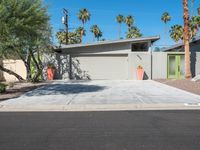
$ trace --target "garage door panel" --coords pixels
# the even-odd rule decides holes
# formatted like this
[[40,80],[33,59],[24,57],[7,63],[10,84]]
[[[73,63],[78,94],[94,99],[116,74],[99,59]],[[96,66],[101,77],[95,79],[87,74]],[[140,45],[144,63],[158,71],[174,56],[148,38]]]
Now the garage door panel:
[[127,56],[80,56],[78,57],[73,57],[73,63],[74,61],[76,65],[73,66],[73,71],[76,76],[80,76],[80,78],[84,76],[89,78],[92,79],[127,79],[128,73],[128,68]]

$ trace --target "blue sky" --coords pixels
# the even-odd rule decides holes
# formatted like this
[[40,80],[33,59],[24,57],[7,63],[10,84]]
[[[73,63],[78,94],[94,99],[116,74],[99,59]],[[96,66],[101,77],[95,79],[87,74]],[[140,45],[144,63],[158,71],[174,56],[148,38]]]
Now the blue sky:
[[[156,46],[160,46],[164,45],[164,25],[161,21],[161,16],[163,12],[168,11],[173,19],[168,23],[168,29],[175,24],[183,24],[182,13],[183,15],[182,4],[182,0],[151,0],[153,1],[147,0],[44,0],[45,4],[47,4],[49,8],[48,10],[51,17],[51,23],[53,28],[53,32],[54,36],[59,29],[65,29],[61,22],[61,19],[63,15],[62,8],[65,8],[69,10],[69,28],[76,28],[82,24],[77,18],[77,14],[80,8],[86,8],[90,11],[91,15],[91,20],[86,23],[85,27],[87,31],[86,36],[83,41],[84,43],[88,43],[92,42],[92,35],[89,30],[92,25],[97,24],[101,29],[103,33],[103,38],[109,40],[113,40],[118,39],[118,25],[115,20],[116,16],[119,14],[123,14],[124,16],[129,15],[133,15],[135,19],[135,24],[141,31],[144,37],[149,36],[160,35],[161,39],[155,43]],[[167,44],[172,46],[174,43],[171,39],[168,33]],[[125,23],[122,28],[122,33],[123,31],[124,37],[127,29]],[[196,9],[199,5],[200,1],[195,0],[195,12],[196,14]],[[55,35],[53,41],[56,42]]]

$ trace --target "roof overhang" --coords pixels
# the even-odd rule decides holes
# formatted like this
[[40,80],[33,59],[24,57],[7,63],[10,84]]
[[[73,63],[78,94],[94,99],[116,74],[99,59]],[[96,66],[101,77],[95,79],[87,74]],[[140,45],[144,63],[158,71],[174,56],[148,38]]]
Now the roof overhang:
[[73,50],[74,51],[80,51],[81,48],[90,48],[99,46],[112,45],[121,44],[134,43],[149,42],[153,43],[161,38],[159,37],[161,36],[152,36],[150,37],[145,37],[129,39],[125,39],[112,41],[102,41],[94,43],[82,44],[77,44],[65,45],[61,45],[61,47],[59,48],[54,49],[55,52],[63,53],[67,51]]
[[[179,43],[167,48],[163,49],[163,52],[168,52],[177,50],[181,50],[181,49],[184,45],[183,41],[182,43]],[[195,37],[191,39],[190,44],[200,41],[200,36],[196,37]]]

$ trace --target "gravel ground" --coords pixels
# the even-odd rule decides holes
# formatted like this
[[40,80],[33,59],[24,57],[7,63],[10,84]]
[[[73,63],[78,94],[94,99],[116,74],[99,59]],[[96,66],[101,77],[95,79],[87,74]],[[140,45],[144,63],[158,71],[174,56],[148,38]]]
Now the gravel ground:
[[31,83],[23,82],[25,83],[20,83],[16,82],[12,88],[8,88],[5,93],[2,94],[1,92],[0,97],[0,101],[7,100],[7,99],[16,98],[25,93],[29,91],[33,90],[37,88],[48,84],[48,82],[34,83],[36,84]]
[[196,82],[189,80],[183,79],[185,80],[177,80],[157,79],[159,80],[154,80],[160,82],[164,84],[178,88],[192,93],[200,95],[200,82]]

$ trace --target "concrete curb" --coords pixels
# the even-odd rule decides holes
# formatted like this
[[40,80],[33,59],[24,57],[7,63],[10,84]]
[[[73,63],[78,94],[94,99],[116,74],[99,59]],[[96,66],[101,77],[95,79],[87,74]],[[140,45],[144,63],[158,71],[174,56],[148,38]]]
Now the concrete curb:
[[74,112],[85,111],[125,111],[144,110],[200,110],[200,105],[188,105],[188,106],[184,104],[117,104],[111,105],[113,104],[110,104],[106,105],[67,105],[45,106],[29,106],[15,106],[15,107],[7,105],[7,106],[0,107],[0,112],[35,112],[39,111],[46,112],[52,111],[53,112],[60,111],[69,112],[76,111]]

